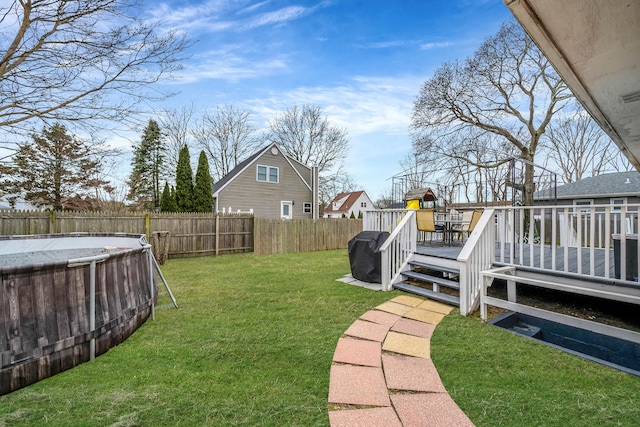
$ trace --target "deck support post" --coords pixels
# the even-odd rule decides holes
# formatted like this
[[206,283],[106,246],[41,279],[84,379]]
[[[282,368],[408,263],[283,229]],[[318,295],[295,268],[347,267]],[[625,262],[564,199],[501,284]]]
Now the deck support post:
[[512,280],[508,280],[507,283],[507,300],[510,302],[517,302],[517,297],[516,282]]

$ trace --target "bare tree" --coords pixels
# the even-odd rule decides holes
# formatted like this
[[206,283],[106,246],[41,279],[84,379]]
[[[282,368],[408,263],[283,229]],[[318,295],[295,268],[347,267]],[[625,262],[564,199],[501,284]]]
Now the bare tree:
[[[451,142],[460,140],[452,137],[471,128],[478,132],[494,134],[497,138],[489,139],[497,144],[510,143],[518,152],[518,156],[528,162],[522,189],[524,204],[532,205],[534,187],[533,183],[534,173],[533,163],[542,137],[555,113],[564,106],[572,96],[566,85],[555,71],[549,62],[517,23],[509,22],[503,24],[496,35],[485,40],[474,56],[462,62],[445,63],[437,69],[433,77],[425,82],[414,105],[412,120],[415,144],[420,147],[426,136],[433,138],[423,149],[434,150],[440,157],[465,156]],[[501,151],[499,146],[487,147],[494,152]],[[473,145],[473,139],[467,139],[464,143]]]
[[339,168],[347,155],[349,147],[346,130],[330,124],[327,118],[322,116],[322,111],[319,106],[311,105],[305,105],[301,107],[294,106],[275,118],[270,124],[270,130],[267,138],[272,142],[276,143],[284,150],[286,154],[300,162],[307,165],[317,166],[320,173],[327,173],[334,167]]
[[[428,135],[414,141],[412,155],[421,162],[429,169],[429,180],[436,180],[452,188],[456,187],[461,201],[480,203],[491,200],[504,200],[507,193],[508,163],[509,159],[516,155],[515,147],[495,135],[473,127],[469,127],[437,139],[430,139]],[[440,146],[448,147],[449,152],[445,154]]]
[[192,123],[195,112],[195,108],[193,104],[183,105],[173,108],[168,108],[163,111],[159,120],[161,130],[164,138],[164,175],[168,178],[172,177],[175,181],[175,175],[180,151],[185,145],[189,145],[190,138],[192,134]]
[[576,110],[571,114],[555,120],[549,127],[547,133],[547,139],[550,158],[560,170],[563,182],[568,183],[580,180],[586,175],[595,176],[619,164],[618,160],[622,156],[618,148],[581,106],[576,105]]
[[197,123],[193,131],[193,135],[200,148],[205,151],[210,161],[212,179],[217,182],[241,162],[255,151],[260,142],[255,133],[256,131],[251,122],[252,117],[250,112],[236,108],[230,105],[217,106],[215,113],[205,112]]
[[406,179],[407,186],[406,190],[409,191],[425,187],[429,179],[429,177],[433,175],[433,170],[429,170],[429,165],[432,163],[423,157],[414,153],[408,153],[400,162],[400,166],[402,169],[402,173]]
[[341,166],[338,170],[331,174],[326,174],[320,178],[319,189],[319,201],[322,207],[327,206],[336,195],[340,193],[358,191],[359,189],[352,176],[345,172]]
[[125,0],[62,1],[57,0],[18,0],[3,3],[0,7],[0,25],[3,29],[0,44],[0,129],[18,129],[34,119],[49,121],[81,121],[85,127],[102,120],[115,120],[128,123],[145,100],[162,98],[167,96],[145,90],[150,85],[160,80],[179,67],[180,54],[189,43],[185,38],[163,28],[160,22],[153,23],[145,21],[137,12],[141,1]]
[[386,209],[391,208],[394,202],[392,194],[391,188],[387,188],[382,191],[378,197],[373,203],[374,208],[379,209]]

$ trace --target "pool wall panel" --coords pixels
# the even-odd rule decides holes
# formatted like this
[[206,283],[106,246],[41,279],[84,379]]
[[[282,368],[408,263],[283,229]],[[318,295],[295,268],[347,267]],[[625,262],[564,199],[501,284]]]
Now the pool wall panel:
[[[90,331],[90,264],[83,264],[69,267],[64,263],[0,269],[0,396],[78,365],[90,359],[90,340],[95,338],[96,356],[102,354],[125,340],[149,317],[157,292],[157,282],[155,276],[150,278],[149,253],[146,248],[126,250],[112,254],[108,259],[96,263],[96,331]],[[149,280],[153,280],[154,299],[151,295]]]

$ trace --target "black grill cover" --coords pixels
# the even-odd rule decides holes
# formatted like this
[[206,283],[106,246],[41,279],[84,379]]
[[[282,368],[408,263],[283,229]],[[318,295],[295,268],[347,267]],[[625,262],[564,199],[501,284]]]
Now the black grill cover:
[[381,254],[378,250],[389,236],[389,232],[369,231],[362,231],[348,242],[348,252],[352,277],[365,282],[374,283],[381,283]]

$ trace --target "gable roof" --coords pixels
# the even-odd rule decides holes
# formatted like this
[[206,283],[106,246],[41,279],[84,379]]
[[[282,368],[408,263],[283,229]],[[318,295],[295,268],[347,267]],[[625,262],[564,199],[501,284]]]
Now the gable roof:
[[[625,172],[605,174],[586,178],[579,181],[563,185],[557,187],[557,199],[592,198],[631,196],[640,196],[640,173],[635,171]],[[548,200],[552,198],[549,191],[543,191],[534,193],[534,199],[539,200]]]
[[241,162],[233,169],[212,186],[212,191],[214,195],[224,188],[228,184],[245,170],[267,151],[273,147],[276,147],[307,187],[311,190],[310,184],[306,178],[300,175],[297,168],[294,167],[292,162],[295,162],[310,170],[309,166],[304,165],[301,163],[285,154],[276,143],[270,143],[250,156],[248,158]]
[[[339,193],[329,204],[324,210],[324,214],[335,213],[348,212],[356,201],[360,198],[361,195],[366,194],[364,191],[357,191],[355,192],[347,192]],[[334,203],[345,199],[341,206],[336,209],[333,208]]]

